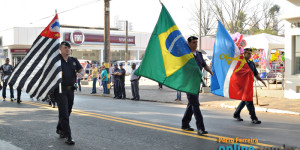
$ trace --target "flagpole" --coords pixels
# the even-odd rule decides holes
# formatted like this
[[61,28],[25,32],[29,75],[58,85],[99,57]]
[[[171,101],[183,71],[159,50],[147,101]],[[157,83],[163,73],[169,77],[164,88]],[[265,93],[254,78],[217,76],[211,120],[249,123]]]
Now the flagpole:
[[[60,81],[59,86],[59,93],[62,93],[62,83]],[[57,9],[55,9],[55,15],[57,15]]]
[[257,81],[254,76],[255,82],[255,86],[256,98],[256,105],[259,105],[258,101],[257,88],[256,83]]
[[258,99],[257,88],[256,84],[257,82],[261,90],[262,88],[256,78],[254,76],[255,81],[255,85],[256,99],[256,105],[263,106],[267,106],[270,104],[260,104],[258,103]]

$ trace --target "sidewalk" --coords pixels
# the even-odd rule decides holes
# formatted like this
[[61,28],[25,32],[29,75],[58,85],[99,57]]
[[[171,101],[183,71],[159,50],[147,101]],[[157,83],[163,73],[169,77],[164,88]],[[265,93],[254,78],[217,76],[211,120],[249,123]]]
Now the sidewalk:
[[[163,86],[163,89],[158,89],[158,83],[149,79],[141,77],[139,85],[140,93],[140,99],[143,101],[147,101],[167,103],[188,104],[187,98],[185,93],[182,93],[182,101],[175,101],[177,93],[176,91],[167,87]],[[267,104],[269,105],[265,106],[261,106],[255,105],[256,111],[262,111],[266,112],[279,113],[296,115],[300,115],[300,100],[292,99],[277,98],[265,97],[258,97],[258,101],[260,105]],[[228,108],[235,109],[241,101],[226,98],[214,95],[210,93],[201,93],[199,96],[200,104],[205,106],[209,106],[223,108]],[[82,85],[82,92],[75,92],[75,94],[83,94],[88,95],[103,96],[101,91],[99,89],[99,84],[97,81],[97,94],[90,94],[92,90],[92,81],[89,81],[89,85]],[[132,98],[130,81],[129,80],[129,76],[126,76],[125,87],[127,100]],[[111,94],[106,94],[105,96],[113,98],[114,97],[113,92],[113,88],[110,91]],[[256,103],[256,99],[254,96],[253,99],[254,103]],[[267,90],[263,91],[266,92]]]

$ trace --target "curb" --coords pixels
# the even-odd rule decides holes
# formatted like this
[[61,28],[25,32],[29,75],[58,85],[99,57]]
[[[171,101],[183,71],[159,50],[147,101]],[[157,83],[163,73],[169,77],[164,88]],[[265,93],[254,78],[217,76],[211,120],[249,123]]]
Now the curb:
[[[295,115],[299,115],[300,117],[300,113],[290,111],[275,109],[266,108],[262,107],[255,107],[255,111],[268,112],[273,113],[286,114]],[[227,105],[224,103],[222,103],[221,106],[223,108],[227,108],[236,109],[236,108],[235,106]]]

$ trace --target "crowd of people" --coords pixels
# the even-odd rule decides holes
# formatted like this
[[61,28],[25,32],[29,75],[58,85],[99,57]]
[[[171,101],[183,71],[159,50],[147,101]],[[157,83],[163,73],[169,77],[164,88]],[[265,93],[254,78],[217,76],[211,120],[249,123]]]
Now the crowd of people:
[[[85,67],[85,73],[83,76],[81,73],[77,73],[76,87],[78,92],[81,92],[82,88],[81,84],[82,80],[87,81],[92,81],[92,90],[90,94],[96,94],[97,92],[97,82],[99,82],[99,91],[103,91],[102,95],[103,94],[109,94],[108,87],[109,82],[113,88],[114,96],[115,99],[126,99],[125,82],[126,71],[123,67],[123,63],[117,64],[112,64],[110,68],[107,70],[104,65],[104,61],[101,66],[97,67],[97,65],[96,64],[92,64],[88,61],[87,60]],[[131,75],[130,79],[131,85],[132,96],[131,100],[138,100],[140,99],[139,92],[139,82],[140,76],[133,75],[136,70],[136,65],[134,62],[131,67]],[[108,74],[108,70],[110,75],[110,79],[109,81]]]

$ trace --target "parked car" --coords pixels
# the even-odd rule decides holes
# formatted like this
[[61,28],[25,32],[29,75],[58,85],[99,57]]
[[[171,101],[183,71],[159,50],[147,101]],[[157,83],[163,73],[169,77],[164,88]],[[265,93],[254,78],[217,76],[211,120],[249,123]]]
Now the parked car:
[[269,72],[271,73],[262,72],[260,75],[260,77],[264,80],[268,80],[268,83],[273,84],[277,82],[282,82],[283,78],[282,72]]

